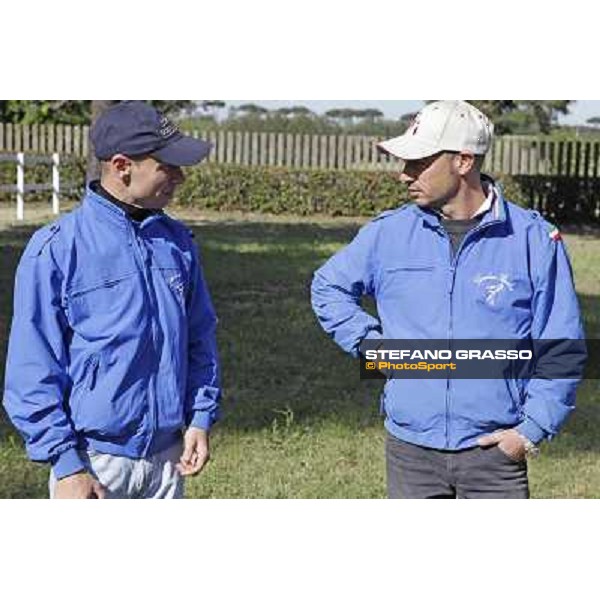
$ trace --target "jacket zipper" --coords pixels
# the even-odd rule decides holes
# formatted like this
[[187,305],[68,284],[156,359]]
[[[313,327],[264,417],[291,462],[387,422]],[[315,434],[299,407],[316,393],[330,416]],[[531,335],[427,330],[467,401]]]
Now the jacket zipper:
[[[479,225],[467,232],[455,254],[453,255],[452,243],[450,237],[442,225],[441,228],[444,236],[448,242],[449,246],[450,268],[450,272],[451,276],[449,292],[449,320],[448,331],[449,349],[452,350],[453,332],[453,294],[459,257],[466,243],[471,236],[497,223],[496,219],[494,221]],[[450,411],[452,388],[450,376],[447,380],[445,404],[445,438],[446,448],[450,448]]]
[[[135,247],[134,255],[142,273],[146,287],[146,293],[147,299],[152,308],[152,316],[155,308],[154,302],[150,292],[150,285],[148,277],[148,273],[147,264],[141,246],[138,233],[134,225],[130,224],[130,233],[132,237],[132,243]],[[158,426],[157,422],[158,418],[156,407],[156,400],[154,387],[156,383],[154,379],[150,384],[148,388],[150,427],[150,433],[157,432]],[[153,316],[151,318],[151,326],[152,348],[156,351],[157,343],[156,324]],[[150,434],[146,450],[151,442],[152,436]]]
[[[445,237],[448,243],[450,264],[450,285],[448,293],[449,297],[449,311],[448,338],[449,350],[452,350],[453,330],[453,294],[455,279],[457,252],[455,257],[453,254],[452,243],[450,238],[444,228],[442,228]],[[445,411],[445,445],[448,449],[450,445],[450,410],[451,388],[451,380],[448,375],[446,382]]]

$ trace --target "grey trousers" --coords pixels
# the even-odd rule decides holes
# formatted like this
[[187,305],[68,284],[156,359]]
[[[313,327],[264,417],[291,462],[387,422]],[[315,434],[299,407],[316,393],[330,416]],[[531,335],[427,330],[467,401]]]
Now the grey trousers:
[[[106,499],[179,499],[183,497],[183,479],[176,468],[182,452],[182,442],[179,442],[169,448],[146,458],[135,459],[98,453],[92,450],[81,451],[80,454],[89,472],[106,488]],[[54,491],[56,484],[56,479],[51,469],[49,484],[50,498],[54,498]]]
[[516,462],[496,446],[485,448],[477,447],[459,451],[444,451],[427,448],[403,442],[388,433],[386,443],[386,462],[388,497],[394,499],[400,498],[415,499],[438,498],[442,499],[461,498],[484,499],[529,499],[529,491],[526,461]]

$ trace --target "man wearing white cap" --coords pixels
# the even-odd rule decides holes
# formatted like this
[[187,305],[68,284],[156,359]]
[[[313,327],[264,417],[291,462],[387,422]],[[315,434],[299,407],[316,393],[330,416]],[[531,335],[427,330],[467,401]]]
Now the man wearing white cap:
[[[363,227],[354,240],[315,273],[312,288],[312,306],[322,326],[344,350],[358,357],[364,341],[385,348],[384,340],[580,340],[583,335],[569,261],[558,232],[537,214],[509,203],[493,180],[479,172],[494,135],[490,120],[471,104],[461,101],[441,101],[428,104],[416,117],[405,134],[379,144],[380,149],[404,161],[400,181],[407,185],[412,203],[384,213]],[[386,445],[388,495],[392,498],[529,498],[527,456],[537,453],[539,443],[555,436],[573,409],[579,378],[517,378],[512,374],[493,379],[391,377],[386,383],[382,403],[388,435]],[[362,310],[361,297],[372,296],[377,302],[377,317]]]

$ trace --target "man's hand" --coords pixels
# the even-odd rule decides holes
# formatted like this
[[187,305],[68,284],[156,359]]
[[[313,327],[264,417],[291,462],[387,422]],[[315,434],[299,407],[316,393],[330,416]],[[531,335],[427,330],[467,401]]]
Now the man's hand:
[[105,489],[90,473],[83,471],[66,477],[57,481],[55,488],[54,495],[56,499],[105,499]]
[[194,476],[200,473],[210,458],[209,449],[209,432],[195,427],[189,427],[184,435],[184,445],[183,452],[177,467],[180,474],[185,477],[190,476]]
[[486,447],[497,445],[499,449],[512,459],[519,462],[526,460],[526,440],[514,429],[500,430],[488,435],[484,436],[478,440],[479,446]]

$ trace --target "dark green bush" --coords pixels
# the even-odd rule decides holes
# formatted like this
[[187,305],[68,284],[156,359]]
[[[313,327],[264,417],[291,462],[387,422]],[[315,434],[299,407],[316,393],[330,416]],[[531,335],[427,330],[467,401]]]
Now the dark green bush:
[[514,176],[498,174],[492,174],[494,178],[499,184],[506,199],[524,208],[530,208],[532,207],[530,198],[519,181]]
[[189,170],[186,181],[178,192],[178,201],[184,205],[225,211],[234,210],[280,214],[310,215],[318,213],[332,215],[370,215],[406,202],[406,193],[390,173],[372,172],[287,169],[283,167],[254,167],[209,164]]
[[[407,187],[399,183],[397,173],[386,171],[347,171],[295,169],[283,167],[220,165],[210,163],[188,169],[186,181],[178,191],[177,202],[183,206],[222,211],[236,211],[294,215],[373,216],[387,209],[400,206],[408,201]],[[504,190],[505,197],[521,206],[535,208],[556,224],[600,223],[600,180],[568,177],[528,176],[509,176],[493,174]],[[83,193],[85,176],[85,158],[68,157],[61,166],[62,199],[79,199]],[[50,168],[44,165],[26,166],[26,183],[50,182]],[[0,184],[14,184],[16,180],[16,166],[12,163],[0,163]],[[26,201],[49,201],[51,192],[28,193]],[[15,193],[0,193],[0,200],[15,201]],[[65,184],[74,184],[70,189]]]
[[[61,195],[62,199],[74,200],[80,198],[84,190],[86,159],[82,157],[62,155],[59,169],[61,184]],[[39,183],[52,184],[52,171],[50,165],[40,164],[31,165],[26,163],[25,168],[25,184]],[[16,172],[17,167],[15,162],[0,162],[0,185],[15,185],[17,180]],[[25,202],[48,201],[51,197],[51,191],[43,192],[27,192]],[[0,201],[16,201],[16,192],[0,192]]]
[[[269,167],[207,164],[188,170],[186,181],[176,194],[180,205],[224,211],[234,210],[278,214],[292,214],[299,215],[322,214],[334,216],[371,216],[384,210],[400,206],[408,201],[407,187],[399,183],[397,173],[381,171],[347,171],[290,169],[282,167]],[[512,177],[503,177],[502,181],[507,197],[526,207],[528,200]]]

